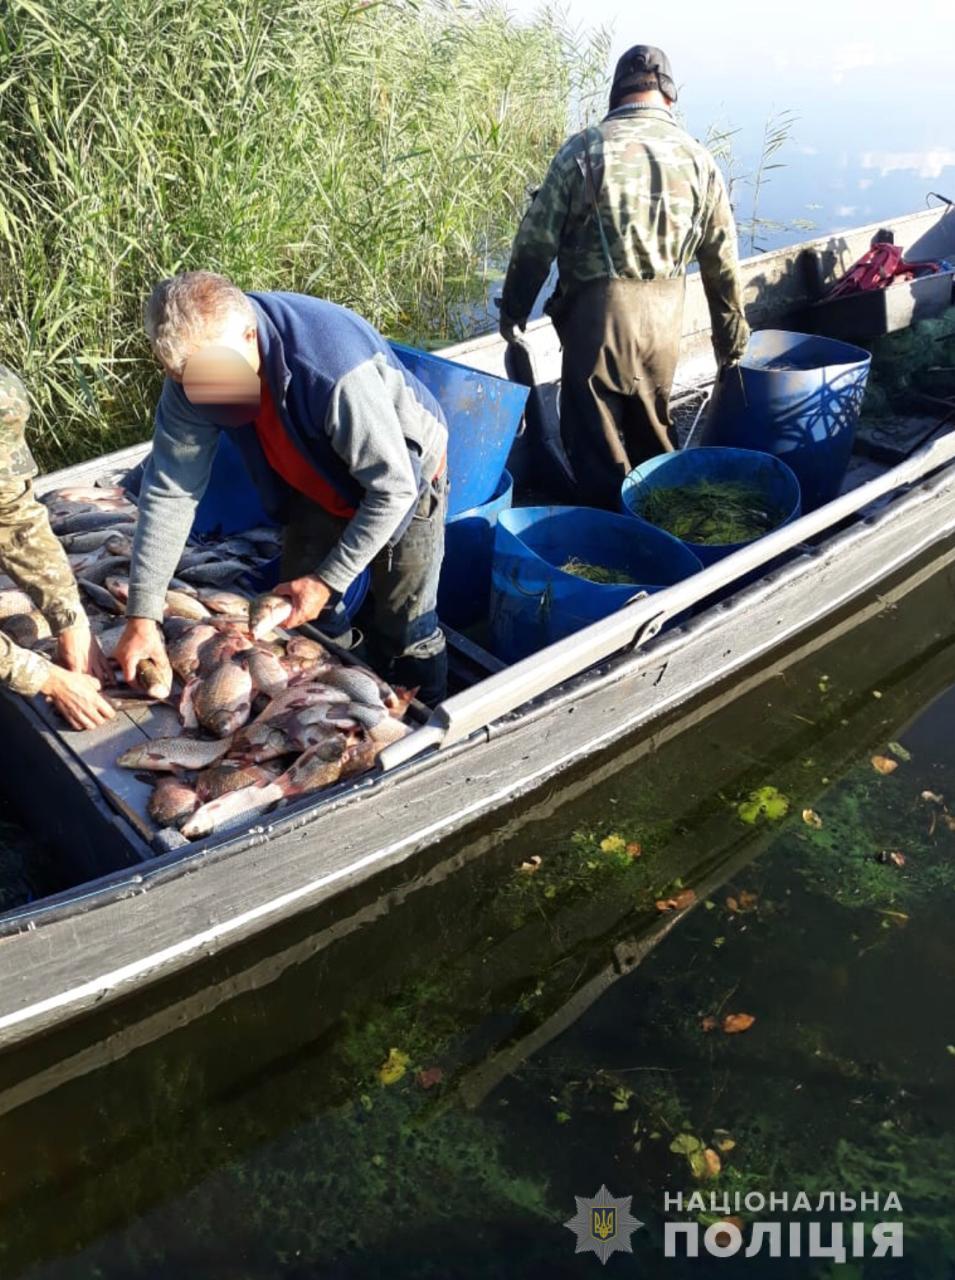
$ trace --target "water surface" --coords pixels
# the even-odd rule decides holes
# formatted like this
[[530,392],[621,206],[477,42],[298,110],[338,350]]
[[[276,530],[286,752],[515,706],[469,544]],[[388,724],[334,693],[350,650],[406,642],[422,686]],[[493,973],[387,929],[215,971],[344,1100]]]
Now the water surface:
[[[710,1274],[717,1262],[663,1261],[664,1193],[895,1190],[905,1208],[906,1258],[843,1268],[840,1275],[950,1277],[955,1257],[953,1121],[955,1117],[955,951],[950,924],[955,895],[955,745],[949,728],[955,703],[955,578],[950,570],[829,646],[815,648],[677,737],[633,743],[534,802],[392,877],[382,898],[344,900],[320,928],[264,955],[247,992],[228,998],[237,974],[220,961],[219,984],[191,990],[131,1053],[123,1031],[143,1015],[134,1005],[114,1012],[104,1052],[118,1060],[50,1089],[0,1062],[0,1273],[35,1280],[146,1277],[596,1276],[597,1259],[577,1256],[565,1221],[604,1182],[646,1224],[634,1238],[635,1260],[609,1260],[651,1274]],[[720,1155],[718,1175],[700,1182],[686,1150],[688,1137]],[[778,1275],[830,1275],[830,1261],[775,1263]],[[719,1029],[727,1013],[756,1019],[739,1035]],[[720,1273],[755,1274],[749,1262],[720,1261]]]

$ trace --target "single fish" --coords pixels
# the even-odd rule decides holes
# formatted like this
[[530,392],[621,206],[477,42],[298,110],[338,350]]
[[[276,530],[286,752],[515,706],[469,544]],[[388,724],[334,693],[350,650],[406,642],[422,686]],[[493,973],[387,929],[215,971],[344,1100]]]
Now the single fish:
[[272,698],[284,691],[288,683],[288,675],[279,658],[271,652],[257,648],[250,651],[248,658],[248,665],[254,689]]
[[125,533],[113,531],[108,534],[101,547],[108,556],[121,556],[127,559],[131,558],[133,543],[131,537]]
[[35,610],[7,616],[0,619],[0,630],[19,646],[32,649],[40,642],[51,637],[50,627],[43,615]]
[[[118,570],[125,570],[128,574],[129,566],[129,556],[112,556],[107,554],[98,556],[92,559],[87,559],[81,568],[77,567],[75,572],[86,580],[95,583],[108,585],[107,578],[111,577],[118,578]],[[128,579],[123,577],[122,581],[126,583],[126,593],[128,596]],[[125,602],[125,596],[117,595],[121,602]]]
[[291,659],[315,662],[331,658],[329,652],[324,645],[306,636],[291,635],[286,645],[286,656]]
[[191,624],[187,619],[171,618],[166,620],[164,627],[174,622],[183,624],[178,634],[170,638],[167,650],[168,657],[172,668],[181,681],[186,681],[198,670],[200,650],[206,641],[213,639],[218,635],[215,629],[202,623]]
[[209,617],[209,610],[197,599],[178,590],[172,589],[166,591],[165,604],[165,615],[182,617],[197,620],[202,620]]
[[273,699],[257,718],[257,722],[272,718],[296,710],[316,704],[345,703],[350,701],[347,694],[340,690],[324,684],[314,683],[306,685],[291,687],[276,695]]
[[300,796],[333,784],[341,777],[343,764],[348,748],[344,735],[337,735],[317,744],[305,752],[276,783],[286,797]]
[[290,754],[293,749],[286,731],[286,723],[285,719],[263,721],[246,726],[235,735],[231,750],[233,758],[248,763],[260,764]]
[[111,540],[122,538],[132,544],[130,540],[135,532],[135,524],[119,525],[102,529],[59,535],[61,543],[68,553],[88,553],[104,547],[109,548]]
[[131,507],[127,510],[84,510],[58,515],[51,514],[51,527],[58,536],[68,534],[107,530],[115,527],[129,524],[131,517],[136,515],[135,509]]
[[107,588],[96,583],[90,582],[83,578],[77,578],[78,583],[83,589],[93,603],[103,610],[116,615],[121,614],[124,610],[117,598]]
[[194,599],[198,599],[198,590],[194,585],[183,580],[177,577],[173,577],[168,584],[169,588],[180,592]]
[[136,683],[150,698],[163,699],[167,698],[171,691],[171,672],[165,669],[155,660],[151,658],[141,658],[137,664],[135,673]]
[[225,663],[229,662],[237,655],[252,649],[252,645],[248,638],[240,632],[232,630],[219,631],[212,627],[213,635],[202,643],[198,653],[198,671],[203,677],[210,674]]
[[252,601],[249,612],[249,622],[252,638],[257,640],[262,638],[274,628],[279,626],[292,614],[293,604],[288,598],[271,594],[265,594]]
[[247,722],[250,713],[252,697],[252,683],[250,674],[246,666],[236,661],[228,661],[203,678],[193,695],[193,704],[198,721],[205,729],[221,739],[230,736]]
[[191,566],[180,572],[180,578],[192,584],[213,586],[229,584],[248,571],[248,567],[243,561],[233,560],[216,560]]
[[342,715],[348,716],[364,728],[368,737],[374,742],[383,746],[401,739],[411,732],[410,728],[384,708],[367,706],[362,704],[351,703],[342,709]]
[[285,795],[282,788],[276,781],[262,786],[248,786],[239,790],[230,792],[202,805],[186,822],[181,829],[183,835],[191,839],[196,839],[243,824],[250,823],[263,814]]
[[31,614],[35,608],[33,600],[24,592],[16,588],[0,591],[0,619],[25,614]]
[[154,788],[147,805],[147,813],[159,827],[179,827],[195,811],[199,804],[199,798],[195,789],[175,776],[166,776],[159,779]]
[[220,559],[219,553],[209,548],[187,548],[183,552],[177,566],[177,572],[199,565]]
[[220,589],[207,587],[198,589],[198,598],[214,613],[247,619],[250,603],[248,599],[236,593]]
[[156,739],[142,743],[124,752],[116,762],[123,768],[173,772],[177,770],[201,770],[213,764],[229,751],[232,741],[227,738],[213,740],[177,736]]
[[201,772],[196,781],[196,790],[200,803],[206,803],[230,792],[251,786],[264,786],[275,780],[281,770],[261,764],[246,764],[236,761],[227,760]]
[[381,682],[369,672],[357,667],[349,667],[325,662],[321,668],[318,678],[324,683],[340,689],[347,694],[350,700],[372,707],[385,707],[380,687]]

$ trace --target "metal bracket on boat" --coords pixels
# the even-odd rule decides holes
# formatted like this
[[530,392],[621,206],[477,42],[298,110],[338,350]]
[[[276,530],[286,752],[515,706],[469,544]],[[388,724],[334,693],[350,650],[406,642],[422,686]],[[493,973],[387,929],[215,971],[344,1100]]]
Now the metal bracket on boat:
[[389,771],[431,749],[450,746],[623,649],[649,642],[661,629],[664,623],[771,563],[776,558],[827,532],[845,519],[900,488],[912,484],[955,459],[955,431],[950,431],[931,442],[902,464],[750,544],[675,585],[643,598],[637,597],[612,614],[448,698],[436,707],[425,725],[384,749],[378,758],[381,769]]

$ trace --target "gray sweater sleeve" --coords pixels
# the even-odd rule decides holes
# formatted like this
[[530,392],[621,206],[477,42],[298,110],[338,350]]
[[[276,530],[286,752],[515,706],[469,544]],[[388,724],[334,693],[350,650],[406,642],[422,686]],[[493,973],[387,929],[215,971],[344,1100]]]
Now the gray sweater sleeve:
[[132,557],[127,616],[149,618],[158,621],[163,617],[166,590],[175,570],[192,526],[196,508],[207,486],[218,443],[219,428],[199,416],[188,402],[180,386],[167,378],[157,407],[152,451],[143,476],[139,506],[139,516]]
[[401,377],[385,363],[369,360],[351,371],[337,384],[329,403],[325,425],[333,448],[364,492],[361,503],[336,545],[314,572],[334,591],[344,592],[357,575],[363,571],[392,536],[417,499],[418,493],[401,414],[420,416],[420,409],[389,386],[385,379]]

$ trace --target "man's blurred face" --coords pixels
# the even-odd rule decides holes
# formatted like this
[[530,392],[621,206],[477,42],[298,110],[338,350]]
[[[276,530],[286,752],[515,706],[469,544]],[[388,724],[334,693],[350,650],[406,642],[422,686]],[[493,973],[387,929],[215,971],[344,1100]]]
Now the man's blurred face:
[[168,376],[181,383],[187,399],[213,421],[223,426],[239,425],[255,418],[259,411],[261,392],[259,376],[260,360],[256,329],[243,317],[239,317],[214,339],[198,347],[188,358],[179,377],[167,369]]

